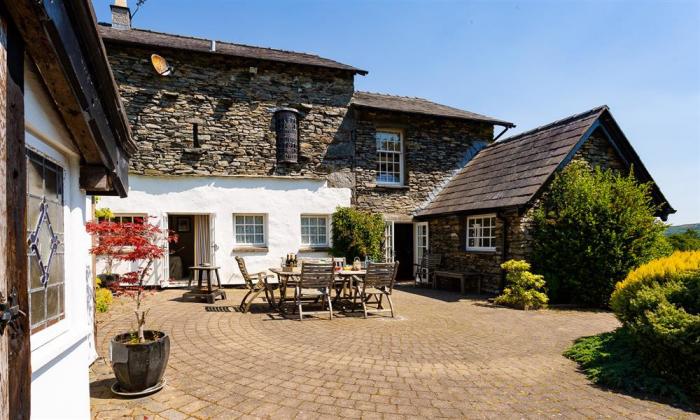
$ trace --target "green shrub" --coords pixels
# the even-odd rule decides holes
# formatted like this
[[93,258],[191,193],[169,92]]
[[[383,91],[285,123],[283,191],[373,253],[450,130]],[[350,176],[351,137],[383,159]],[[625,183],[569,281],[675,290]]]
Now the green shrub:
[[680,251],[685,251],[700,250],[700,234],[698,231],[687,229],[686,232],[673,234],[668,236],[668,240],[673,249]]
[[690,400],[680,386],[657,374],[647,368],[645,360],[641,356],[638,351],[637,343],[630,333],[623,328],[619,328],[615,331],[578,339],[563,355],[568,358],[577,362],[588,378],[594,383],[611,388],[628,392],[635,392],[655,396],[667,397],[677,402],[686,403]]
[[333,224],[332,228],[333,240],[333,255],[339,257],[346,257],[347,261],[352,261],[356,257],[364,258],[368,257],[374,261],[378,261],[382,259],[382,243],[384,236],[384,222],[381,215],[365,212],[352,208],[338,208],[333,215]]
[[633,174],[625,175],[609,170],[591,169],[583,162],[574,161],[558,174],[533,214],[533,252],[532,259],[534,271],[543,274],[547,280],[550,299],[556,302],[571,302],[593,306],[607,306],[615,284],[626,276],[630,270],[656,257],[670,254],[670,247],[663,235],[666,226],[655,218],[655,209],[650,193],[650,185],[637,183]]
[[510,260],[500,265],[507,272],[506,277],[507,286],[504,289],[503,294],[499,296],[495,299],[495,303],[521,309],[536,309],[545,306],[548,301],[547,295],[541,291],[545,285],[544,277],[530,272],[530,264],[525,261],[517,260]]
[[96,282],[95,297],[95,307],[97,311],[103,313],[108,311],[113,301],[113,297],[112,292],[108,288],[104,288],[100,286],[101,281],[98,278]]
[[617,284],[611,299],[611,305],[617,317],[635,339],[648,367],[658,374],[686,387],[692,395],[700,398],[700,251],[675,252],[672,256],[652,261],[631,272],[624,281]]

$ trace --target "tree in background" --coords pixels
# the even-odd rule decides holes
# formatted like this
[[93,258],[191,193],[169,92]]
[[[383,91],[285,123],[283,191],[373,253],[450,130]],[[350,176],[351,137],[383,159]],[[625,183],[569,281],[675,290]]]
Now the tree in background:
[[592,169],[584,162],[574,161],[558,174],[534,212],[533,238],[534,242],[532,262],[535,270],[546,277],[551,300],[555,302],[570,302],[592,306],[607,306],[615,284],[624,278],[634,268],[656,257],[668,255],[672,249],[663,235],[666,226],[654,216],[657,209],[653,204],[650,192],[651,184],[638,184],[632,172],[626,175],[610,170]]
[[352,208],[338,208],[334,214],[332,219],[333,249],[333,255],[337,257],[344,257],[349,261],[353,261],[354,257],[369,258],[374,261],[380,261],[382,257],[382,243],[384,235],[384,222],[381,215],[365,212]]
[[673,234],[668,237],[668,240],[674,250],[683,251],[687,251],[700,250],[700,235],[696,230],[687,229],[685,232]]

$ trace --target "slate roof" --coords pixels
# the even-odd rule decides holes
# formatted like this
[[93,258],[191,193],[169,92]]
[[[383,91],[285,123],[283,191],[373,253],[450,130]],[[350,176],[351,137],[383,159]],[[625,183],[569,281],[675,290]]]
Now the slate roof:
[[269,48],[251,46],[220,41],[216,41],[216,50],[212,51],[212,40],[200,38],[170,34],[140,29],[116,29],[105,23],[98,24],[100,34],[105,41],[132,45],[157,47],[224,55],[247,58],[296,64],[344,70],[363,75],[367,74],[367,71],[329,59],[310,54]]
[[604,112],[608,110],[608,106],[601,106],[580,114],[574,115],[494,143],[481,151],[462,169],[458,172],[427,206],[417,212],[416,216],[427,216],[447,213],[468,212],[480,210],[490,210],[508,207],[519,207],[528,204],[533,197],[562,163],[585,133]]
[[398,96],[361,91],[355,92],[351,101],[352,106],[409,113],[477,121],[483,121],[499,125],[510,127],[515,127],[513,123],[471,112],[436,103],[430,101],[422,98]]

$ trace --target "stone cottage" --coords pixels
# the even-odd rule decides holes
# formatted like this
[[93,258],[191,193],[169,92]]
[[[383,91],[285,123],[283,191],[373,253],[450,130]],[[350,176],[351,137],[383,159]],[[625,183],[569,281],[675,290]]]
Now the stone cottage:
[[[330,216],[338,206],[351,206],[382,213],[387,221],[387,257],[401,260],[402,277],[413,277],[413,264],[427,247],[425,230],[427,225],[414,225],[413,212],[479,149],[493,140],[494,126],[511,127],[512,123],[414,98],[355,92],[353,78],[367,74],[364,70],[313,55],[172,35],[131,28],[128,7],[113,5],[113,24],[99,26],[139,150],[131,160],[129,199],[104,198],[99,205],[109,207],[121,221],[149,217],[177,232],[181,240],[171,247],[169,261],[158,266],[151,284],[160,284],[187,277],[187,267],[203,261],[220,265],[224,283],[242,282],[232,256],[244,255],[250,270],[260,271],[280,264],[282,256],[292,252],[305,256],[326,256],[330,243]],[[168,75],[159,74],[152,62],[162,63]],[[413,241],[420,228],[424,235]]]
[[[99,26],[138,147],[130,166],[129,199],[105,198],[100,205],[111,208],[119,220],[133,221],[148,217],[180,234],[180,243],[171,246],[169,259],[158,266],[150,283],[163,285],[188,276],[187,267],[203,262],[221,265],[224,283],[242,283],[232,256],[244,255],[250,270],[259,271],[280,265],[282,256],[293,251],[303,257],[326,256],[329,248],[331,215],[338,206],[351,206],[382,214],[386,222],[385,259],[401,261],[399,278],[413,278],[415,265],[427,251],[443,254],[446,269],[484,272],[484,290],[498,289],[500,261],[527,252],[526,208],[554,171],[577,154],[596,163],[625,165],[634,161],[640,177],[651,179],[607,110],[602,108],[503,141],[496,141],[513,123],[420,99],[354,91],[354,77],[367,75],[367,71],[313,55],[156,32],[131,28],[129,8],[114,4],[112,24]],[[657,200],[665,201],[657,189]]]
[[415,212],[416,219],[428,223],[430,234],[430,252],[443,255],[443,269],[458,272],[478,272],[483,274],[484,289],[494,292],[503,287],[500,264],[509,259],[528,259],[531,250],[530,227],[532,209],[556,172],[574,160],[583,160],[591,166],[627,171],[633,166],[634,173],[640,182],[653,182],[652,193],[654,203],[660,206],[657,216],[665,220],[669,214],[674,212],[609,111],[608,106],[602,106],[494,143],[483,149],[423,208]]

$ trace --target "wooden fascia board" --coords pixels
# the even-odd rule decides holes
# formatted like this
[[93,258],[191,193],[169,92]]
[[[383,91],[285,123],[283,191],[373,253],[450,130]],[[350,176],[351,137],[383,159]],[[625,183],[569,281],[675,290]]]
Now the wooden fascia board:
[[89,164],[102,164],[112,173],[114,187],[120,195],[124,196],[128,188],[128,181],[124,173],[117,172],[119,159],[129,159],[118,147],[91,76],[76,34],[63,3],[47,0],[38,3],[28,0],[17,0],[6,4],[27,43],[27,49],[79,150],[84,161]]

